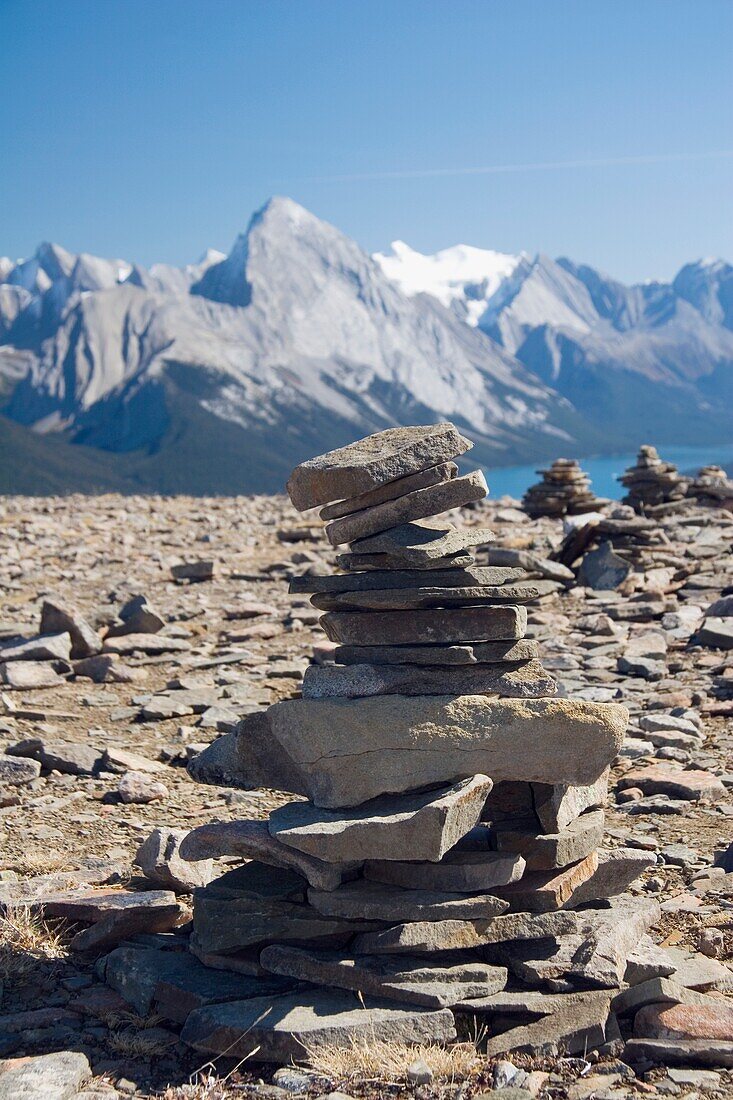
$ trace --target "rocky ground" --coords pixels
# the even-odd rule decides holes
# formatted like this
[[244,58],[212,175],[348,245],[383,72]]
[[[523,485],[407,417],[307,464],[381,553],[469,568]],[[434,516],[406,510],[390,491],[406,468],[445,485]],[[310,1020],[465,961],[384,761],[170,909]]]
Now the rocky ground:
[[[287,798],[266,790],[238,791],[198,785],[187,776],[186,761],[244,714],[296,694],[312,648],[324,659],[330,646],[306,597],[288,597],[287,578],[306,569],[330,571],[336,561],[317,520],[297,515],[284,497],[170,498],[101,496],[34,499],[8,496],[0,501],[0,732],[7,755],[0,756],[0,890],[7,909],[0,937],[0,1054],[8,1059],[67,1051],[47,1063],[23,1063],[43,1082],[69,1081],[66,1091],[27,1093],[42,1096],[227,1096],[307,1091],[314,1097],[337,1089],[355,1095],[476,1095],[502,1084],[506,1100],[519,1084],[532,1095],[570,1098],[708,1094],[731,1095],[733,1075],[723,1068],[650,1067],[636,1075],[610,1052],[597,1066],[583,1059],[511,1059],[531,1076],[461,1053],[423,1076],[403,1065],[362,1066],[355,1078],[343,1064],[308,1075],[228,1064],[209,1071],[180,1042],[170,1020],[139,1016],[100,979],[99,958],[123,938],[186,925],[189,882],[147,866],[148,879],[135,864],[136,852],[155,827],[186,830],[210,820],[262,817]],[[541,641],[544,665],[573,697],[624,701],[633,713],[628,738],[615,767],[607,824],[609,842],[651,851],[658,857],[639,890],[662,901],[663,918],[653,938],[705,967],[693,988],[717,989],[729,1000],[733,984],[733,864],[722,855],[733,840],[733,661],[732,600],[722,603],[704,626],[706,608],[733,590],[733,514],[692,505],[658,518],[616,555],[603,548],[586,555],[579,586],[570,571],[550,559],[564,541],[562,520],[530,520],[510,500],[465,509],[457,522],[492,526],[498,536],[489,561],[523,565],[539,578],[543,596],[529,607],[531,634]],[[141,910],[120,914],[99,902],[99,888],[142,898]],[[0,1098],[20,1095],[17,1062],[0,1064]],[[85,910],[65,907],[60,893],[79,886],[92,888]],[[65,636],[67,640],[21,647],[40,633]]]

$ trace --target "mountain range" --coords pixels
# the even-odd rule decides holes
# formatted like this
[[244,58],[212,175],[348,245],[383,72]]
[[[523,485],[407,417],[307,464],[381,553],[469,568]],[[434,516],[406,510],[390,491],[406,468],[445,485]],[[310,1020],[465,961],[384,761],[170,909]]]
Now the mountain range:
[[684,266],[673,282],[628,286],[571,260],[503,254],[461,245],[427,257],[396,241],[388,254],[367,255],[354,241],[287,198],[274,198],[255,214],[228,254],[210,251],[197,263],[180,268],[73,254],[56,245],[42,244],[29,261],[0,260],[0,491],[27,493],[101,490],[247,494],[281,489],[292,466],[304,458],[389,425],[451,419],[475,441],[471,459],[488,466],[628,449],[642,442],[704,444],[733,439],[733,266],[709,259]]

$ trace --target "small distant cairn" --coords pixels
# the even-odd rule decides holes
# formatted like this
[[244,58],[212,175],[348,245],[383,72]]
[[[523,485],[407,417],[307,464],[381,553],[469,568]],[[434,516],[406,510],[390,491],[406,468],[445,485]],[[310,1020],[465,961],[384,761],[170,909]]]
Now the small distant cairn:
[[725,470],[717,465],[709,465],[701,468],[695,478],[688,484],[688,497],[693,498],[701,505],[711,507],[724,507],[733,508],[733,480],[729,478]]
[[[300,797],[259,820],[212,822],[191,830],[180,849],[183,859],[247,859],[195,894],[191,949],[212,971],[205,1003],[188,1014],[181,1038],[203,1054],[286,1062],[323,1042],[348,1048],[359,1042],[448,1042],[487,1021],[487,1057],[518,1048],[535,1051],[560,1042],[571,1055],[600,1047],[619,1036],[615,1007],[622,992],[644,969],[626,962],[660,914],[658,903],[626,892],[654,857],[640,850],[603,847],[609,768],[621,746],[629,713],[618,704],[556,698],[556,682],[541,668],[537,643],[526,637],[526,603],[538,594],[519,569],[475,565],[474,547],[492,538],[490,530],[458,529],[435,516],[484,498],[488,489],[480,471],[459,478],[453,459],[472,446],[451,424],[389,429],[299,465],[287,484],[292,503],[301,511],[320,505],[326,536],[338,552],[339,574],[293,576],[290,591],[309,595],[333,648],[333,662],[309,666],[299,696],[252,715],[193,759],[190,773],[203,782],[289,791]],[[230,990],[219,968],[235,971],[237,988]]]
[[544,516],[555,518],[567,515],[575,515],[598,510],[608,504],[608,500],[598,499],[590,488],[590,478],[575,459],[557,458],[548,469],[538,470],[542,477],[542,481],[529,488],[524,495],[522,503],[524,509],[532,519]]
[[636,512],[642,514],[654,509],[653,514],[676,510],[687,494],[689,482],[682,476],[674,465],[661,459],[655,447],[650,445],[641,445],[635,465],[628,468],[618,479],[628,490],[622,502],[633,507]]

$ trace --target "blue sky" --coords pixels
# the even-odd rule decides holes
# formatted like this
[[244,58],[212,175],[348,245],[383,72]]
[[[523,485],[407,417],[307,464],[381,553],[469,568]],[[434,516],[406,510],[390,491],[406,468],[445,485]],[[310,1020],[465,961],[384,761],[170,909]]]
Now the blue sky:
[[288,194],[374,251],[398,237],[426,252],[460,242],[514,252],[540,250],[593,264],[623,279],[668,278],[687,260],[710,254],[733,259],[733,65],[733,4],[724,0],[209,0],[0,0],[0,52],[4,89],[0,111],[0,254],[27,255],[44,238],[71,248],[149,262],[188,263],[209,246],[227,250],[255,210],[272,194]]

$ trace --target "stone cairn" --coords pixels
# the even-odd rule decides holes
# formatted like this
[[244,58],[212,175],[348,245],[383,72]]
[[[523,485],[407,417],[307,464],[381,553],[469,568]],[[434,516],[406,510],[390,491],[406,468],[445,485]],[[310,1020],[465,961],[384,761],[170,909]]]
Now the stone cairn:
[[627,493],[622,502],[632,506],[637,513],[648,513],[657,514],[679,508],[687,493],[688,481],[680,474],[674,465],[661,459],[655,447],[648,445],[642,445],[639,450],[635,465],[627,469],[618,479],[627,489]]
[[195,892],[191,948],[205,966],[241,974],[239,993],[189,1012],[181,1038],[202,1052],[270,1061],[301,1059],[320,1044],[451,1042],[468,1018],[486,1028],[488,1056],[515,1049],[587,1051],[619,1037],[615,1011],[645,932],[659,916],[658,904],[623,892],[655,858],[634,849],[602,849],[609,768],[623,740],[628,715],[623,706],[555,698],[556,684],[539,663],[537,643],[526,638],[526,602],[536,594],[517,568],[475,566],[472,548],[492,533],[426,520],[483,497],[488,489],[480,471],[458,477],[454,459],[472,446],[451,424],[389,429],[300,465],[287,483],[292,503],[301,511],[320,505],[330,543],[350,546],[337,557],[342,574],[294,577],[290,591],[310,594],[334,648],[334,664],[309,667],[301,695],[249,716],[195,758],[190,771],[199,780],[247,788],[262,786],[302,796],[261,819],[205,824],[187,835],[180,852],[188,860],[228,857],[247,861]]
[[733,481],[728,476],[725,470],[717,465],[708,465],[700,469],[695,477],[690,483],[688,489],[688,497],[694,498],[699,505],[710,507],[726,507],[733,510]]
[[598,510],[608,504],[607,500],[597,498],[590,488],[590,478],[582,469],[576,460],[557,458],[549,468],[536,471],[542,476],[542,480],[527,490],[522,501],[523,508],[532,519],[546,516],[555,518],[567,515],[575,515]]

